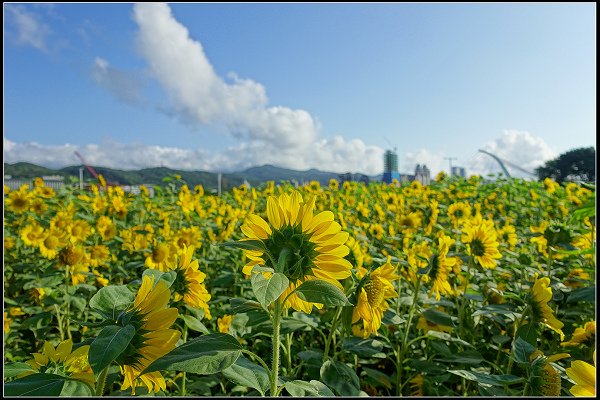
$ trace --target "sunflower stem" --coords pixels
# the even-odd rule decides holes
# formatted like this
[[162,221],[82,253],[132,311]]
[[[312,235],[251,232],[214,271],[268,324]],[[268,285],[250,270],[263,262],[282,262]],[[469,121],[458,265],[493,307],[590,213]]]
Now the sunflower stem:
[[405,326],[404,337],[401,346],[397,354],[397,366],[396,381],[397,387],[396,392],[396,396],[402,396],[402,387],[401,385],[404,356],[408,346],[408,337],[418,298],[421,280],[421,275],[419,275],[415,286],[415,291],[412,303],[409,312],[409,316],[406,327]]
[[107,378],[108,370],[110,365],[107,365],[101,372],[98,378],[95,393],[96,396],[102,396],[104,391]]
[[[181,392],[181,396],[186,396],[186,371],[182,372]],[[182,336],[182,340],[184,344],[187,342],[188,330],[187,324],[184,323],[183,328]]]
[[281,310],[282,306],[278,299],[274,303],[274,312],[272,320],[273,326],[273,354],[271,374],[271,382],[270,393],[273,398],[277,395],[277,389],[279,369],[280,356],[279,352],[280,350],[280,334],[281,314]]
[[337,327],[339,320],[340,314],[341,316],[342,307],[337,307],[337,310],[334,316],[331,329],[325,343],[325,347],[323,357],[323,362],[327,361],[331,343],[334,335],[337,329]]

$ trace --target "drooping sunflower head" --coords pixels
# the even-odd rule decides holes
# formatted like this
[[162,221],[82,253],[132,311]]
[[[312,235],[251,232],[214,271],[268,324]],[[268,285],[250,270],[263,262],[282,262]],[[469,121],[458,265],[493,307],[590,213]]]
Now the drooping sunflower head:
[[206,274],[199,270],[199,264],[197,259],[192,260],[195,249],[193,246],[188,247],[184,245],[184,248],[180,255],[179,265],[177,269],[177,276],[173,284],[174,296],[175,302],[183,299],[186,304],[192,307],[204,310],[204,314],[207,319],[211,319],[208,303],[211,297],[206,288],[204,282]]
[[571,356],[567,353],[563,353],[550,356],[545,356],[541,351],[537,350],[530,355],[531,369],[530,381],[531,393],[527,393],[530,395],[539,396],[545,396],[556,397],[560,396],[561,388],[561,379],[560,374],[550,363]]
[[132,394],[135,394],[135,387],[145,385],[149,392],[156,392],[167,387],[163,376],[159,371],[141,374],[152,362],[166,354],[174,348],[181,334],[178,330],[169,329],[178,316],[178,308],[167,308],[170,296],[170,291],[165,281],[160,280],[154,285],[154,280],[147,276],[143,276],[141,285],[132,306],[118,318],[117,323],[124,325],[131,324],[135,329],[135,333],[127,347],[116,360],[125,378],[120,390],[132,387]]
[[[56,374],[85,382],[92,385],[95,383],[95,377],[88,360],[89,345],[81,346],[73,351],[73,343],[71,339],[64,340],[55,348],[50,342],[46,341],[43,346],[42,352],[32,354],[34,358],[27,361],[34,371],[40,372]],[[30,371],[20,376],[31,374]]]
[[543,324],[560,335],[561,341],[564,340],[564,335],[562,331],[563,323],[556,318],[548,303],[552,298],[552,290],[550,286],[550,279],[546,277],[538,279],[537,272],[534,277],[534,283],[530,291],[529,302],[532,312],[532,318],[534,322],[538,322]]
[[[387,300],[399,296],[396,291],[392,282],[400,278],[396,273],[397,268],[391,264],[391,257],[388,257],[387,262],[383,265],[364,276],[357,293],[357,303],[353,310],[352,321],[353,324],[361,321],[363,326],[360,331],[364,337],[368,337],[371,333],[376,333],[381,325],[382,318],[385,311],[389,306]],[[359,277],[363,274],[359,270]]]
[[439,301],[441,297],[440,293],[451,295],[453,291],[448,279],[448,275],[452,268],[457,262],[455,257],[447,257],[450,246],[455,242],[449,236],[441,235],[438,240],[438,251],[429,258],[429,266],[430,268],[428,273],[429,279],[432,284],[430,292],[435,293],[436,299]]
[[573,346],[586,345],[593,346],[595,342],[596,330],[596,321],[589,321],[585,323],[584,327],[577,327],[573,333],[571,340],[561,343],[561,346],[565,347],[568,346]]
[[[334,214],[330,211],[323,211],[315,215],[313,211],[315,207],[315,196],[311,197],[308,201],[304,201],[300,193],[294,190],[291,194],[284,193],[277,197],[272,196],[267,199],[267,214],[268,222],[256,214],[248,214],[240,229],[249,239],[261,241],[267,252],[256,250],[246,250],[245,254],[249,260],[243,270],[244,274],[250,275],[254,266],[261,265],[273,268],[277,272],[283,273],[290,281],[290,289],[308,279],[320,279],[338,285],[340,280],[350,276],[352,266],[344,257],[350,252],[345,244],[350,234],[341,231],[341,227],[334,219]],[[301,300],[292,294],[286,304],[290,304],[296,309],[306,309],[306,305],[300,306]],[[278,270],[280,265],[284,270]],[[281,264],[279,260],[286,261]]]

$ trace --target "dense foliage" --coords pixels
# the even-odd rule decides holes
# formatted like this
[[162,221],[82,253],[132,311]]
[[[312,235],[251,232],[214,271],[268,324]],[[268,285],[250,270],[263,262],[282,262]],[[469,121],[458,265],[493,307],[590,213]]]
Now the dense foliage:
[[37,178],[34,186],[12,191],[4,187],[4,389],[6,395],[112,395],[157,393],[173,396],[261,395],[324,396],[339,395],[524,396],[589,394],[592,369],[595,382],[595,188],[574,183],[532,182],[516,179],[485,181],[479,176],[467,180],[439,175],[431,185],[335,182],[323,187],[317,181],[302,187],[270,183],[254,189],[242,185],[217,196],[204,193],[202,185],[191,189],[178,177],[155,196],[125,194],[119,187],[93,186],[91,191],[64,188],[56,193]]

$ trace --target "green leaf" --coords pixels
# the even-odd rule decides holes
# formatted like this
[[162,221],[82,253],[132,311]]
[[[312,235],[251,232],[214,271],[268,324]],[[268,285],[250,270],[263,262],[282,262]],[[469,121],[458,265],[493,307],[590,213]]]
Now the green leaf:
[[449,341],[456,342],[468,347],[473,347],[473,345],[459,338],[454,337],[448,333],[444,332],[430,330],[425,334],[430,338],[435,338]]
[[388,389],[392,389],[392,383],[390,377],[384,373],[380,371],[371,368],[363,367],[363,373],[369,378],[369,380],[378,385],[380,385]]
[[338,361],[327,360],[322,366],[320,370],[320,375],[323,382],[341,396],[358,396],[360,392],[360,381],[354,370],[345,364]]
[[61,397],[68,397],[79,396],[90,397],[94,395],[91,387],[87,384],[81,381],[73,379],[66,379],[64,385],[60,394]]
[[383,347],[383,343],[377,340],[373,339],[362,339],[353,337],[349,337],[351,338],[344,339],[342,347],[345,350],[356,354],[360,357],[369,358],[386,358],[386,355],[382,351]]
[[346,306],[350,304],[344,293],[334,285],[328,282],[320,280],[308,280],[298,286],[294,292],[299,298],[305,301],[310,302],[323,304],[329,306]]
[[282,293],[289,287],[289,279],[283,273],[275,273],[269,278],[265,278],[262,273],[256,273],[252,275],[251,282],[253,291],[256,297],[265,310],[269,305],[279,298]]
[[142,277],[147,275],[150,279],[154,278],[153,279],[154,284],[158,283],[159,279],[165,281],[168,287],[170,287],[176,279],[177,275],[176,271],[163,272],[155,269],[147,269],[143,271]]
[[519,327],[516,333],[516,337],[523,339],[534,347],[536,347],[537,342],[538,334],[536,327],[534,324],[527,323]]
[[126,286],[122,285],[120,286],[107,286],[102,288],[90,299],[89,304],[91,308],[116,315],[116,310],[122,310],[128,307],[135,300],[135,296]]
[[226,242],[218,244],[216,246],[231,247],[246,250],[255,250],[264,251],[265,247],[263,242],[259,240],[245,240],[241,241],[231,242]]
[[222,371],[223,375],[227,378],[240,385],[253,388],[260,392],[264,396],[266,392],[270,387],[270,382],[269,373],[261,366],[255,364],[243,357],[239,357],[234,364]]
[[512,350],[513,355],[515,359],[518,363],[529,363],[529,356],[534,352],[536,348],[526,341],[520,337],[517,337],[513,343]]
[[456,363],[474,365],[478,365],[483,362],[483,358],[480,353],[475,350],[467,350],[456,354],[446,355],[441,358],[436,358],[437,361],[444,362]]
[[31,371],[36,372],[29,364],[22,362],[15,362],[9,363],[4,365],[4,378],[11,378],[19,375],[23,373]]
[[478,382],[483,385],[502,386],[525,382],[525,378],[520,377],[512,375],[491,375],[474,371],[458,370],[447,370],[449,372],[469,380]]
[[334,397],[335,395],[326,385],[321,382],[316,380],[312,380],[309,382],[298,380],[287,382],[285,384],[285,388],[291,396],[296,397],[312,396],[315,397]]
[[430,308],[422,312],[422,316],[428,321],[437,325],[445,326],[449,326],[453,327],[454,325],[451,317],[447,313],[440,311],[436,309],[432,309]]
[[212,374],[223,370],[229,367],[238,359],[241,354],[242,348],[236,338],[230,335],[221,333],[216,333],[208,335],[202,336],[186,343],[176,348],[169,353],[150,364],[142,373],[165,370],[172,371],[181,371],[199,374]]
[[229,300],[231,307],[231,312],[235,314],[242,313],[249,311],[256,310],[263,310],[261,304],[255,301],[247,299],[239,298],[231,298]]
[[568,303],[578,301],[595,302],[595,285],[576,289],[570,292],[567,298],[566,302]]
[[179,316],[184,320],[185,325],[190,329],[194,331],[200,332],[204,334],[209,334],[210,332],[202,322],[196,318],[190,315],[181,315],[183,316]]
[[66,379],[65,377],[53,374],[37,373],[4,384],[4,396],[33,396],[56,397],[60,396],[62,390]]
[[89,362],[91,367],[95,374],[98,374],[121,354],[127,347],[135,335],[136,330],[133,325],[129,324],[125,326],[112,325],[104,328],[91,344],[89,351]]

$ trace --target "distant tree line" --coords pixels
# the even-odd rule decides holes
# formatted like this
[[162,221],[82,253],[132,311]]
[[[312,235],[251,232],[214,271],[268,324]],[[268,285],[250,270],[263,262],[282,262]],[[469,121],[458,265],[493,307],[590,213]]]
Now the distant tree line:
[[574,181],[595,182],[596,172],[595,162],[596,158],[595,147],[573,149],[561,154],[557,158],[548,161],[542,166],[538,167],[535,171],[539,179],[542,180],[548,177],[560,183],[567,181]]

